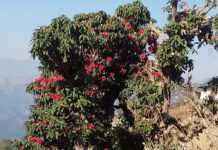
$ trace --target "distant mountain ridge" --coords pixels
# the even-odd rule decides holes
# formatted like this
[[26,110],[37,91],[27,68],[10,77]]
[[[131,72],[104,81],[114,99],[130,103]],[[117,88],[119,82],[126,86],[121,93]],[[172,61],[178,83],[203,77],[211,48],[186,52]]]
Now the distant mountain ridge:
[[24,134],[24,121],[27,120],[30,105],[33,103],[33,99],[31,95],[27,94],[25,91],[26,85],[32,81],[37,77],[39,76],[39,72],[37,68],[40,64],[36,61],[26,60],[0,60],[0,70],[1,68],[0,75],[0,140],[10,138],[12,139],[17,138],[21,138]]

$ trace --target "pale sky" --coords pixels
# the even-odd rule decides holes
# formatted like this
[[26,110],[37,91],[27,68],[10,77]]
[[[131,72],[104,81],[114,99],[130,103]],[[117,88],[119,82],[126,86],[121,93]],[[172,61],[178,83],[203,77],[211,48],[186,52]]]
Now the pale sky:
[[[95,12],[101,10],[103,10],[110,14],[113,14],[118,5],[128,3],[134,0],[18,0],[0,0],[0,11],[1,9],[0,18],[1,21],[0,26],[0,59],[31,59],[29,52],[31,45],[30,41],[32,36],[32,32],[38,27],[42,25],[48,25],[52,19],[59,16],[64,14],[71,18],[78,13],[84,13]],[[199,81],[203,80],[211,76],[218,75],[218,53],[212,50],[212,48],[207,47],[200,50],[198,56],[194,56],[196,67],[193,73],[194,77],[194,80]],[[159,26],[163,26],[166,22],[167,13],[163,13],[162,8],[168,0],[141,0],[147,6],[150,11],[153,18],[157,20]],[[191,4],[196,3],[202,5],[205,0],[185,0]],[[218,8],[212,11],[218,14]]]

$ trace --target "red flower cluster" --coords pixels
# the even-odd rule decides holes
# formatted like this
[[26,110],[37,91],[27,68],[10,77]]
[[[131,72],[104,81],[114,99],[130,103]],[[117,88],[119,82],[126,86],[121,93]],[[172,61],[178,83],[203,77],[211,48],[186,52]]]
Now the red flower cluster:
[[154,75],[154,77],[159,79],[160,77],[161,79],[161,73],[159,72],[155,72]]
[[139,35],[143,35],[144,34],[144,30],[142,29],[141,28],[138,32]]
[[94,129],[95,127],[93,123],[90,123],[89,125],[89,129]]
[[87,66],[84,67],[87,69],[97,69],[99,67],[93,62],[92,62]]
[[151,46],[148,48],[149,52],[154,53],[152,54],[156,53],[157,49],[157,47],[155,46]]
[[132,25],[128,24],[123,24],[123,27],[127,29],[128,30],[133,30],[133,29]]
[[40,83],[45,85],[45,84],[49,83],[53,83],[55,81],[51,78],[46,78],[48,79],[41,77],[37,79],[36,78],[35,83]]
[[146,59],[146,55],[143,53],[139,55],[139,59],[142,61]]
[[34,87],[38,89],[45,90],[46,91],[51,89],[47,86],[40,85],[40,83],[35,83]]
[[110,73],[110,77],[114,79],[115,78],[115,74],[116,73],[112,72]]
[[156,40],[153,36],[147,39],[149,40],[146,40],[150,43],[152,43],[156,41]]
[[36,122],[36,125],[40,126],[39,125],[45,126],[45,127],[49,125],[49,123],[45,122],[41,122],[40,120],[36,120],[35,124]]
[[53,77],[55,81],[61,81],[59,82],[64,81],[65,81],[65,78],[64,77],[57,74],[54,74],[54,77]]
[[40,120],[36,120],[36,125],[41,125],[42,122]]
[[95,92],[94,90],[90,90],[86,91],[86,94],[90,95],[91,97],[94,96]]
[[25,150],[24,146],[20,147],[20,149],[18,150]]
[[94,85],[93,88],[93,90],[97,91],[99,88],[97,85]]
[[94,94],[98,91],[99,87],[96,85],[94,85],[92,89],[93,90],[87,90],[85,93],[91,96],[91,97],[95,95]]
[[44,141],[43,140],[42,138],[30,136],[29,135],[28,139],[30,142],[40,144],[38,145],[42,145]]
[[44,90],[48,91],[46,90],[50,90],[50,87],[45,85],[50,84],[51,84],[55,82],[56,81],[61,81],[59,82],[64,81],[65,81],[65,78],[64,77],[57,74],[54,74],[53,78],[49,77],[47,78],[41,77],[37,79],[35,79],[35,83],[34,87],[38,89]]
[[109,36],[109,32],[102,32],[101,35],[106,38]]
[[106,76],[102,76],[101,79],[102,81],[106,81],[107,80]]
[[107,57],[106,59],[106,63],[111,64],[112,64],[113,60],[113,58],[111,57]]
[[105,66],[101,65],[99,67],[100,72],[101,70],[102,72],[105,68]]
[[94,62],[91,62],[89,65],[85,65],[86,73],[87,75],[91,76],[92,75],[92,71],[93,71],[99,68]]
[[50,124],[47,122],[43,122],[42,125],[46,127]]
[[148,65],[150,64],[150,60],[148,58],[146,61],[147,66]]
[[58,102],[62,100],[64,97],[55,93],[51,93],[50,96],[51,98]]
[[133,41],[136,42],[140,41],[138,40],[140,39],[132,34],[129,34],[129,38]]

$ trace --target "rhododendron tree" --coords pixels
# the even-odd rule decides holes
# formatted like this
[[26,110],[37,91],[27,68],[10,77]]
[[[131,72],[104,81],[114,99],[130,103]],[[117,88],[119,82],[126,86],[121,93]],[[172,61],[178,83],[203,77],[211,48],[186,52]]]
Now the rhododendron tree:
[[[218,1],[210,1],[204,8],[183,10],[185,9],[178,9],[179,0],[170,0],[167,5],[166,10],[170,15],[169,22],[164,29],[165,33],[154,26],[154,22],[147,8],[139,1],[124,5],[117,8],[114,16],[111,16],[102,11],[96,13],[82,14],[78,14],[71,21],[67,16],[62,16],[52,20],[51,25],[39,27],[33,34],[33,43],[31,51],[33,58],[37,58],[41,63],[41,76],[33,82],[28,85],[27,92],[33,94],[35,99],[34,104],[31,108],[31,114],[26,124],[27,131],[23,141],[16,141],[16,147],[22,149],[74,149],[78,144],[85,148],[90,147],[97,149],[143,149],[143,143],[147,144],[158,135],[159,128],[164,126],[166,122],[164,116],[168,110],[170,102],[170,89],[172,84],[181,84],[183,80],[181,76],[183,72],[193,70],[192,60],[188,56],[194,45],[193,39],[198,36],[199,46],[206,43],[217,45],[217,34],[211,29],[217,30],[217,17],[207,17],[208,9],[209,5],[211,10]],[[119,124],[113,125],[114,111],[114,101],[118,98],[120,99],[123,115]],[[212,24],[206,22],[211,20]]]

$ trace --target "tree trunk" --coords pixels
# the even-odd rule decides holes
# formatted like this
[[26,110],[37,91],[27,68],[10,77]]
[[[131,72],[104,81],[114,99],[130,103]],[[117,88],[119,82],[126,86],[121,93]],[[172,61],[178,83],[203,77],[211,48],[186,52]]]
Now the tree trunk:
[[168,86],[169,85],[165,83],[164,85],[163,94],[164,101],[163,108],[162,112],[164,113],[168,113],[170,106],[170,90]]

